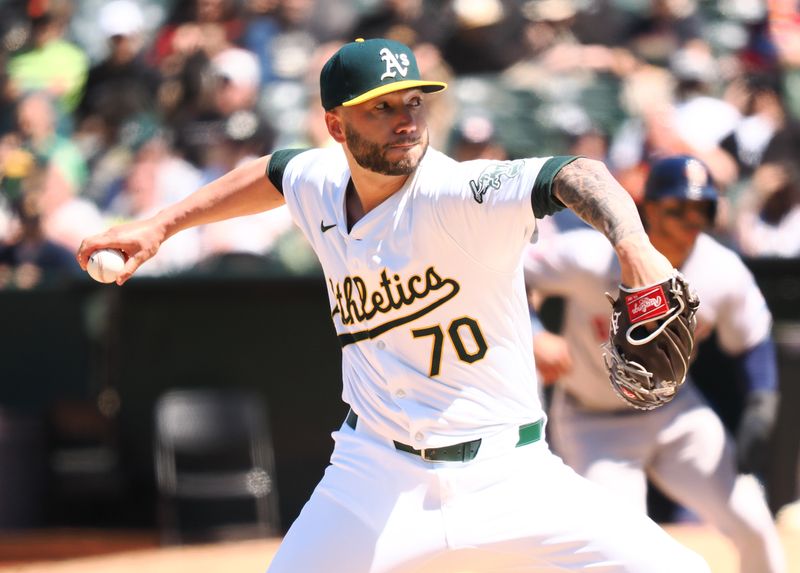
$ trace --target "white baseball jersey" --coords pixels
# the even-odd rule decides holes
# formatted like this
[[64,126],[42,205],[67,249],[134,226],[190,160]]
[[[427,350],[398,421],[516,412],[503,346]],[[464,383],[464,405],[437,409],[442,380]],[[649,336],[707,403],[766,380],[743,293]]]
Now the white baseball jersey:
[[[345,204],[350,174],[343,151],[335,149],[284,153],[270,161],[269,177],[283,192],[291,212],[318,255],[326,277],[332,317],[343,351],[343,397],[359,417],[332,434],[336,445],[323,478],[287,534],[269,569],[270,573],[329,571],[333,573],[413,573],[456,571],[577,571],[600,566],[611,573],[708,573],[703,561],[674,541],[642,513],[621,508],[553,456],[544,440],[522,443],[521,427],[544,417],[537,390],[521,256],[536,228],[533,206],[548,196],[553,177],[571,158],[457,162],[430,148],[408,183],[348,229]],[[480,438],[480,450],[472,461],[432,462],[401,448],[398,443],[416,448],[445,446]],[[630,531],[623,539],[615,532]]]
[[342,347],[343,398],[365,423],[386,437],[420,448],[442,446],[478,438],[507,427],[540,419],[544,415],[536,387],[521,256],[536,227],[530,196],[545,158],[500,162],[478,161],[459,163],[430,148],[403,188],[368,213],[348,231],[344,200],[351,175],[342,149],[306,150],[287,161],[282,178],[284,196],[294,219],[316,252],[326,277],[333,321]]
[[[628,408],[610,387],[600,345],[608,340],[610,305],[601,293],[608,292],[616,296],[620,279],[619,264],[612,246],[603,235],[592,229],[583,229],[559,235],[530,247],[525,257],[525,275],[531,286],[543,292],[567,297],[562,334],[568,338],[573,356],[573,370],[559,380],[565,389],[586,408],[597,410],[615,410]],[[680,270],[698,294],[701,302],[698,312],[697,340],[701,340],[716,329],[721,349],[731,355],[736,355],[762,342],[770,335],[771,315],[752,275],[738,256],[706,234],[700,234],[693,250]]]

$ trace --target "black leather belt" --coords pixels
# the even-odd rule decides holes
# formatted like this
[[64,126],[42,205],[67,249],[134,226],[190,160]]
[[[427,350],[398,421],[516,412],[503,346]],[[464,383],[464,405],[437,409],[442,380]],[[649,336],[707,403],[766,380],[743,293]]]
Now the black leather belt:
[[[480,438],[475,440],[438,448],[415,449],[411,446],[394,441],[395,449],[419,456],[426,461],[439,462],[465,462],[473,460],[476,456],[482,442]],[[515,447],[523,446],[537,441],[541,438],[543,422],[539,421],[519,426],[519,439]],[[359,416],[349,409],[345,422],[351,429],[355,430]]]

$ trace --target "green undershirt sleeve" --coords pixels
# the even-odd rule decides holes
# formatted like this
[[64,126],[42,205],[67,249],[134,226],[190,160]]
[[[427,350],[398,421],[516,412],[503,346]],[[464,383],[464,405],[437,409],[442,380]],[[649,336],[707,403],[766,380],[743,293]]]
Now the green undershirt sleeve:
[[536,218],[540,219],[564,209],[566,206],[557,198],[553,194],[552,185],[553,181],[558,173],[562,168],[581,156],[553,156],[544,163],[536,178],[531,196],[531,200],[534,214]]
[[286,167],[291,159],[303,152],[308,150],[308,148],[297,148],[295,149],[289,149],[277,150],[271,155],[266,174],[270,181],[277,189],[283,195],[283,175]]

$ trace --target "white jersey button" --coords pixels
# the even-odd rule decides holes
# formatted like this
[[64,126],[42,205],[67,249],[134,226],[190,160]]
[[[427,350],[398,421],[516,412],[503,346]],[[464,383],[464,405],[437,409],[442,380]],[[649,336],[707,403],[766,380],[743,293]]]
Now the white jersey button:
[[417,432],[414,437],[416,441],[422,441],[424,438],[425,437],[423,433],[421,432]]
[[378,341],[377,344],[377,348],[381,350],[385,349],[386,345],[384,341]]
[[406,392],[401,388],[402,389],[398,389],[395,393],[395,396],[399,398],[403,398],[406,396]]

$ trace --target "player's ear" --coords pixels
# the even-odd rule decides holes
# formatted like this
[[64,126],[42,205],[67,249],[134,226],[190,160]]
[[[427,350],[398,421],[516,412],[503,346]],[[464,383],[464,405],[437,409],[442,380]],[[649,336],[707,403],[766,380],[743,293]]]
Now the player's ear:
[[339,143],[344,143],[345,139],[344,130],[341,115],[335,111],[326,111],[325,118],[326,125],[329,133],[334,140]]

